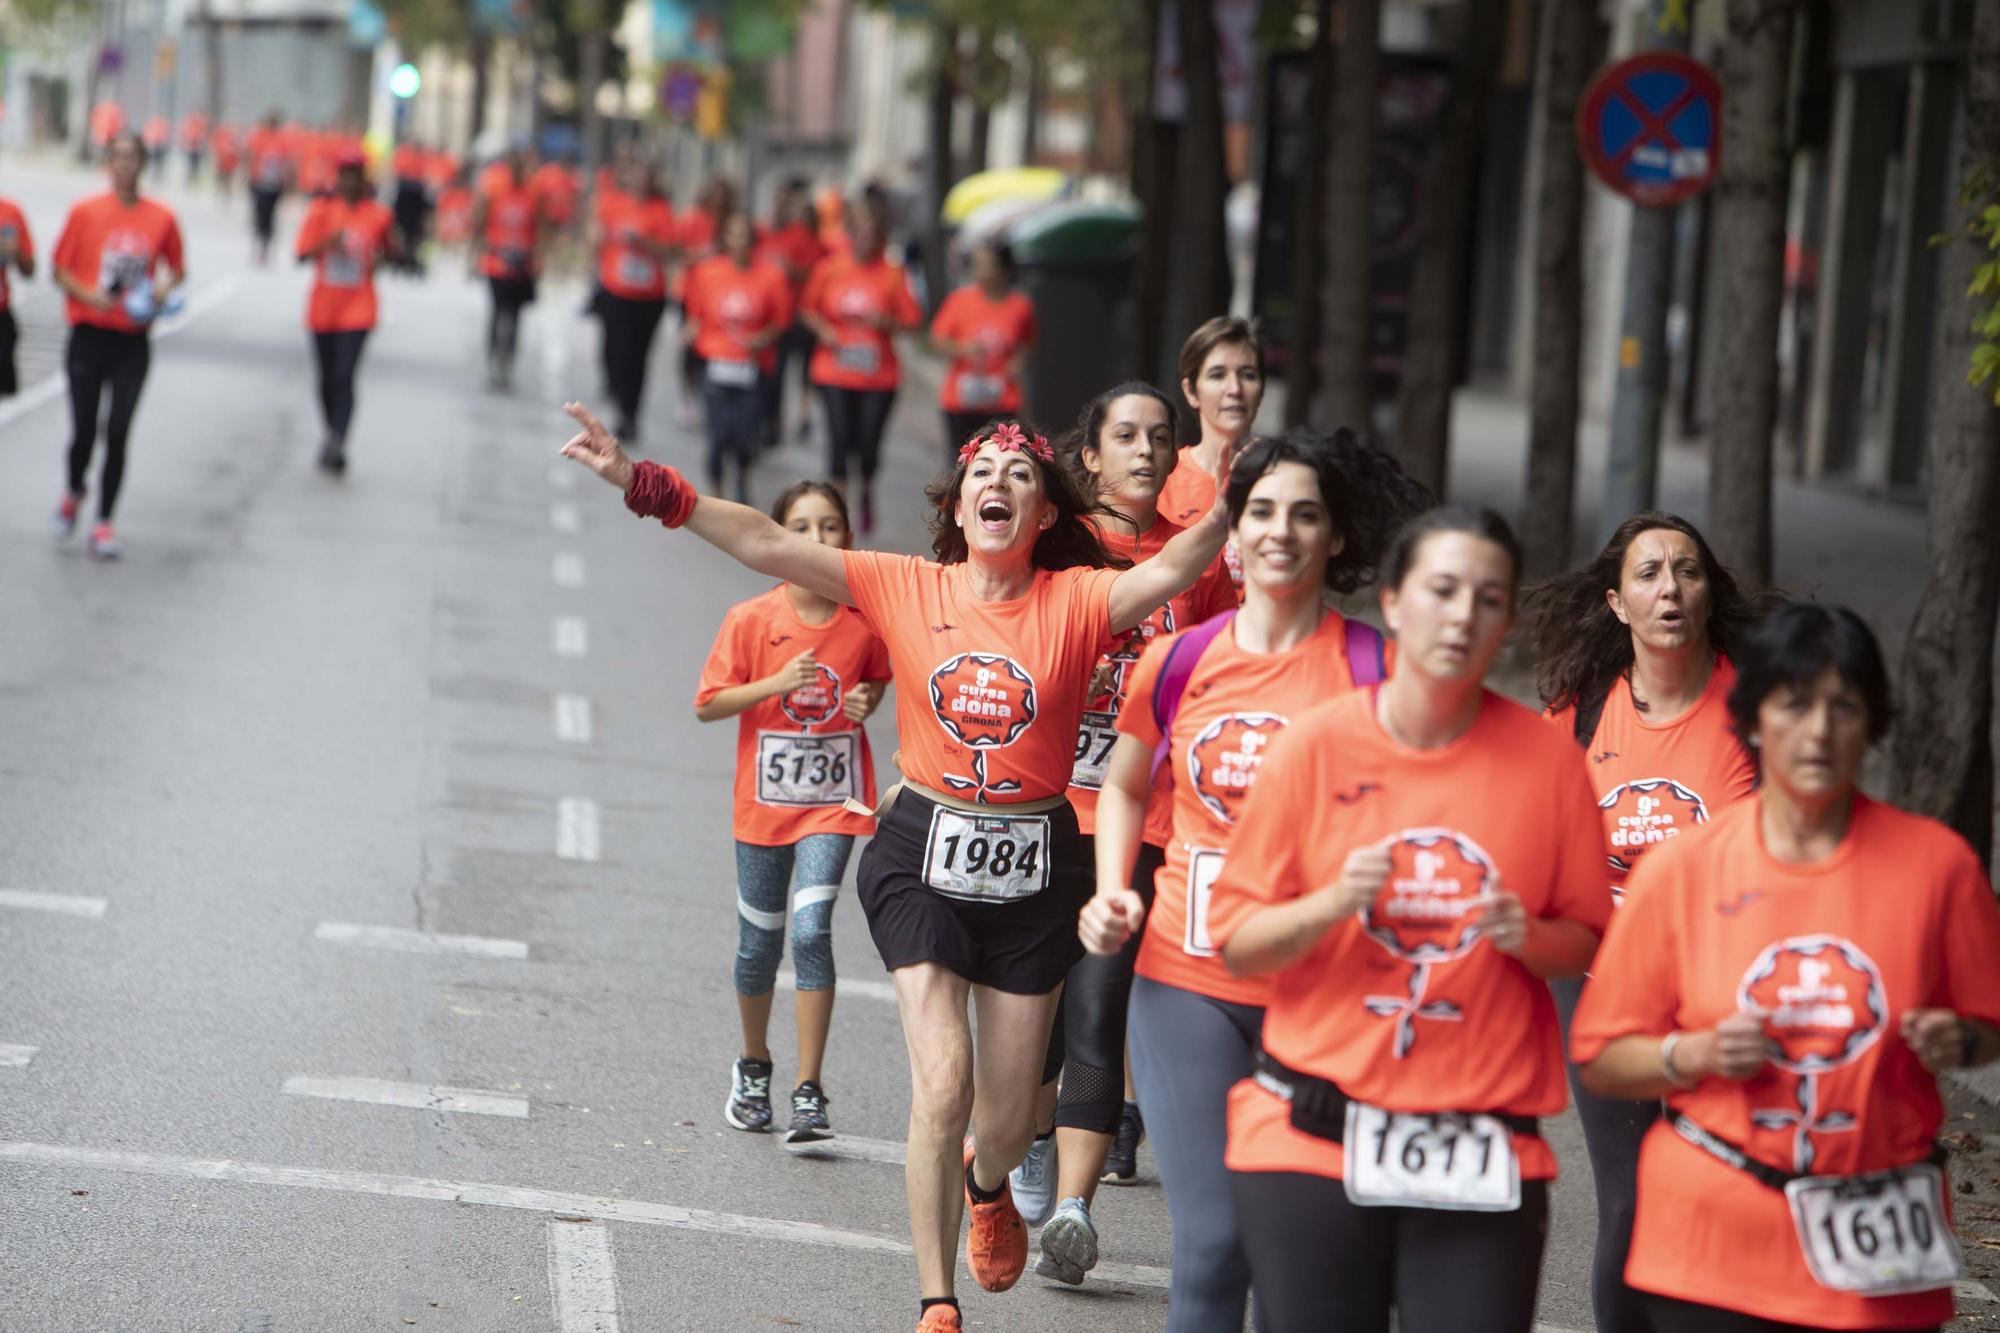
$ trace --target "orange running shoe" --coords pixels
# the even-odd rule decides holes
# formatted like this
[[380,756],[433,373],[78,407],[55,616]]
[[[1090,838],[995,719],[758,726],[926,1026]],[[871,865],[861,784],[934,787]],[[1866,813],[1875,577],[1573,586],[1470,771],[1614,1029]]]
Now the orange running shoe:
[[[988,1203],[975,1202],[967,1188],[966,1201],[971,1220],[967,1252],[968,1269],[981,1287],[993,1292],[1007,1291],[1018,1281],[1026,1266],[1028,1251],[1028,1230],[1012,1199],[1008,1183],[1003,1179],[998,1198]],[[969,1173],[974,1154],[973,1140],[968,1136],[965,1141],[964,1158]]]
[[962,1327],[960,1312],[950,1305],[936,1305],[925,1310],[917,1328],[917,1333],[961,1333]]

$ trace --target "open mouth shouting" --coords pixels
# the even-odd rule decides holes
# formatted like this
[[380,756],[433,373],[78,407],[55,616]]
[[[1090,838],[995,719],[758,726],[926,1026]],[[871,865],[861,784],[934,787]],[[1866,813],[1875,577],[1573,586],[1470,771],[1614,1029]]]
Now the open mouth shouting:
[[978,523],[986,532],[1001,533],[1007,530],[1014,517],[1014,506],[1010,500],[1000,494],[990,494],[980,500],[977,512]]

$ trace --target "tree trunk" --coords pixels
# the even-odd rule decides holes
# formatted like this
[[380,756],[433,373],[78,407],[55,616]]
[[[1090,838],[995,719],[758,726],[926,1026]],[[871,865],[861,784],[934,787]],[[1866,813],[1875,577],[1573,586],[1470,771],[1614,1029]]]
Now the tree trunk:
[[204,96],[203,109],[211,128],[223,124],[223,74],[221,66],[219,23],[206,0],[200,0],[197,11],[197,22],[202,32],[204,64]]
[[1976,338],[1969,323],[1984,302],[1965,298],[1975,268],[1988,253],[1968,232],[1968,223],[1993,199],[1993,182],[2000,181],[2000,0],[1979,0],[1972,35],[1959,180],[1986,179],[1989,188],[1971,205],[1957,204],[1955,239],[1939,256],[1939,287],[1944,303],[1938,312],[1927,463],[1927,578],[1904,649],[1897,702],[1901,719],[1890,744],[1893,792],[1898,805],[1948,822],[1971,842],[1984,864],[1991,861],[1994,845],[1993,677],[1996,619],[2000,617],[2000,547],[1991,534],[1994,515],[2000,513],[2000,415],[1992,400],[1992,383],[1977,388],[1965,382]]
[[468,156],[483,134],[486,121],[493,39],[489,33],[476,31],[471,38],[470,51],[473,78],[467,151]]
[[1043,96],[1046,74],[1044,58],[1039,48],[1030,48],[1025,55],[1027,59],[1021,140],[1021,165],[1035,166],[1039,150]]
[[1545,0],[1537,75],[1542,94],[1540,179],[1535,260],[1535,294],[1527,496],[1522,533],[1528,573],[1538,577],[1555,574],[1568,566],[1573,533],[1583,311],[1581,225],[1585,189],[1582,164],[1575,146],[1576,107],[1590,73],[1595,43],[1594,0]]
[[[1178,127],[1152,115],[1152,93],[1157,75],[1158,27],[1161,20],[1162,0],[1148,3],[1146,111],[1136,118],[1133,158],[1133,189],[1142,212],[1140,246],[1133,272],[1132,301],[1132,375],[1148,381],[1158,377],[1166,356],[1167,291],[1171,280],[1174,246],[1174,180],[1178,149]],[[1171,382],[1171,374],[1160,382]]]
[[927,214],[921,220],[923,238],[923,268],[928,296],[933,309],[944,299],[947,276],[944,263],[944,230],[941,215],[944,199],[957,179],[953,157],[952,132],[956,97],[957,27],[949,22],[938,22],[933,29],[931,88],[927,104],[928,142],[926,159],[928,194]]
[[604,81],[608,38],[602,11],[594,6],[580,34],[578,93],[582,146],[582,164],[585,187],[594,200],[598,169],[605,159],[604,122],[598,106],[598,93]]
[[1328,243],[1325,224],[1328,202],[1325,191],[1326,155],[1332,94],[1334,51],[1331,40],[1334,0],[1316,0],[1307,107],[1308,122],[1299,189],[1295,204],[1293,289],[1287,330],[1285,425],[1298,427],[1312,420],[1317,388],[1317,363],[1322,330],[1321,283]]
[[1772,442],[1779,392],[1777,353],[1790,156],[1785,127],[1797,0],[1726,0],[1727,35],[1722,50],[1720,76],[1723,94],[1722,159],[1713,210],[1718,290],[1728,294],[1729,310],[1719,322],[1710,453],[1709,538],[1721,559],[1749,586],[1767,585],[1772,575]]
[[1380,35],[1381,0],[1346,0],[1332,105],[1332,130],[1326,174],[1325,263],[1319,358],[1320,420],[1328,426],[1367,430],[1371,420],[1371,374],[1369,361],[1372,243],[1370,208],[1371,178],[1379,131]]
[[1227,184],[1217,40],[1211,0],[1181,0],[1179,8],[1183,79],[1186,89],[1186,118],[1182,128],[1177,186],[1176,249],[1179,275],[1172,291],[1182,303],[1171,334],[1181,337],[1207,319],[1228,313],[1232,286],[1227,253],[1225,214]]
[[969,153],[965,166],[967,175],[979,173],[988,168],[993,108],[991,98],[991,86],[995,57],[993,28],[982,24],[977,31],[971,83],[972,98]]
[[1450,93],[1421,177],[1405,359],[1396,412],[1396,450],[1407,473],[1442,496],[1447,473],[1451,399],[1455,386],[1466,284],[1466,250],[1478,196],[1478,162],[1502,51],[1508,6],[1488,0],[1465,0],[1457,13],[1460,31]]

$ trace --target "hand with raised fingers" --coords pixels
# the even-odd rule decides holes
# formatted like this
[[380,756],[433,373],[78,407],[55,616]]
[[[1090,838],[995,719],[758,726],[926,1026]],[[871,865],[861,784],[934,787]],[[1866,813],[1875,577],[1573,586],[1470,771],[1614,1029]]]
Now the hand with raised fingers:
[[598,418],[579,402],[565,403],[563,410],[583,427],[561,449],[562,456],[577,461],[622,491],[630,488],[634,471],[634,464],[615,437]]

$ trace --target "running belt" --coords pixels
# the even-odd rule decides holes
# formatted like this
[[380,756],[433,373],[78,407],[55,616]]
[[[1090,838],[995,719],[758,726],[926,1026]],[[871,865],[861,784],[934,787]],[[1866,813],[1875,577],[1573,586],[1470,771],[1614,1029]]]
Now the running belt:
[[[1815,1178],[1812,1173],[1794,1173],[1780,1169],[1753,1157],[1741,1146],[1709,1130],[1679,1110],[1669,1110],[1668,1121],[1681,1138],[1717,1160],[1742,1172],[1774,1191],[1783,1192],[1792,1181]],[[1922,1162],[1943,1167],[1949,1155],[1943,1144],[1935,1144],[1932,1151]]]
[[[1254,1080],[1263,1088],[1291,1104],[1290,1120],[1293,1127],[1316,1137],[1339,1143],[1344,1141],[1348,1109],[1353,1100],[1333,1082],[1289,1068],[1261,1047],[1256,1054]],[[1486,1112],[1514,1133],[1540,1138],[1538,1118],[1498,1112]],[[1437,1112],[1438,1116],[1475,1114],[1470,1112]]]

